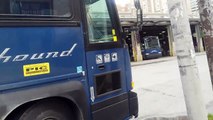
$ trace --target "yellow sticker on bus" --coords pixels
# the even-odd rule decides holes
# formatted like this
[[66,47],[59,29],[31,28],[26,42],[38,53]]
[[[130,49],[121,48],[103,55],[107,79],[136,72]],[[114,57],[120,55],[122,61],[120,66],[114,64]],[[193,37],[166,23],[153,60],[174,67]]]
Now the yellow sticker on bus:
[[40,64],[36,64],[24,65],[23,67],[24,77],[37,76],[38,75],[49,74],[50,72],[50,67],[49,63],[38,63]]
[[115,29],[112,29],[112,34],[113,36],[117,34],[116,33]]
[[113,41],[116,42],[118,41],[117,36],[113,36]]

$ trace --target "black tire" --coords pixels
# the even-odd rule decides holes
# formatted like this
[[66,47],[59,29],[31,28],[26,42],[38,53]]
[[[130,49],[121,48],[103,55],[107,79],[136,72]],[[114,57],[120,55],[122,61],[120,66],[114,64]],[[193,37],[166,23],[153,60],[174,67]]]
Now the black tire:
[[51,101],[47,101],[45,102],[38,103],[34,105],[33,105],[30,107],[21,115],[20,116],[18,120],[74,120],[73,116],[72,112],[73,113],[69,105],[62,102]]

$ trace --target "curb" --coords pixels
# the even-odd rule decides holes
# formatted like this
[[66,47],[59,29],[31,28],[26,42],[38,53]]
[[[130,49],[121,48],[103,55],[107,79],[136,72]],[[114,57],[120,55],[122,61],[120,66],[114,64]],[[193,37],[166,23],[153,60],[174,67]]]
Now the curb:
[[[131,62],[131,67],[134,67],[143,65],[147,65],[151,64],[164,62],[176,59],[176,56],[171,56],[173,57],[165,57],[157,59],[148,60],[139,62]],[[199,56],[206,55],[206,52],[202,52],[200,53],[196,53],[196,56]]]

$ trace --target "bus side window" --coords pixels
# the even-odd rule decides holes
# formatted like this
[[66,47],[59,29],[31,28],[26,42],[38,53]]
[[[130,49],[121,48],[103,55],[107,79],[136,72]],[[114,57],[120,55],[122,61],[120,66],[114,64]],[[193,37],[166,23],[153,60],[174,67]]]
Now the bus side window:
[[0,14],[9,14],[10,12],[10,5],[8,4],[10,4],[9,0],[0,0]]
[[71,17],[70,0],[1,0],[0,5],[0,14],[4,15],[7,14],[5,15],[11,14],[9,15],[24,16],[52,16],[67,17]]

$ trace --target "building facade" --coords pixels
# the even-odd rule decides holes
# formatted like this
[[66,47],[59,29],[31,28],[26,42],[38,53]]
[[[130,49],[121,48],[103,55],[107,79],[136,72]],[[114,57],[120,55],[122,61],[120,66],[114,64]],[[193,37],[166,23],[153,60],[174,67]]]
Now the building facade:
[[[167,0],[140,0],[142,8],[143,8],[143,18],[144,20],[143,24],[143,28],[141,32],[139,32],[139,37],[134,37],[136,33],[132,32],[126,40],[130,47],[130,55],[132,56],[132,60],[135,61],[141,60],[140,57],[141,52],[142,54],[143,49],[142,45],[144,41],[143,38],[149,36],[156,36],[159,38],[160,44],[162,51],[162,55],[165,56],[174,56],[175,54],[175,47],[174,40],[171,27],[169,14],[168,11]],[[193,41],[195,48],[196,52],[204,51],[203,50],[203,41],[202,41],[200,29],[198,12],[196,12],[197,8],[196,0],[184,0],[184,5],[185,3],[187,7],[187,11],[189,15],[190,22]],[[133,0],[116,0],[117,5],[121,22],[123,28],[128,28],[133,26],[136,21],[136,12],[134,6]],[[141,39],[139,40],[135,40],[136,38]]]
[[198,7],[197,0],[190,0],[191,8],[192,14],[194,17],[198,17],[199,16]]

